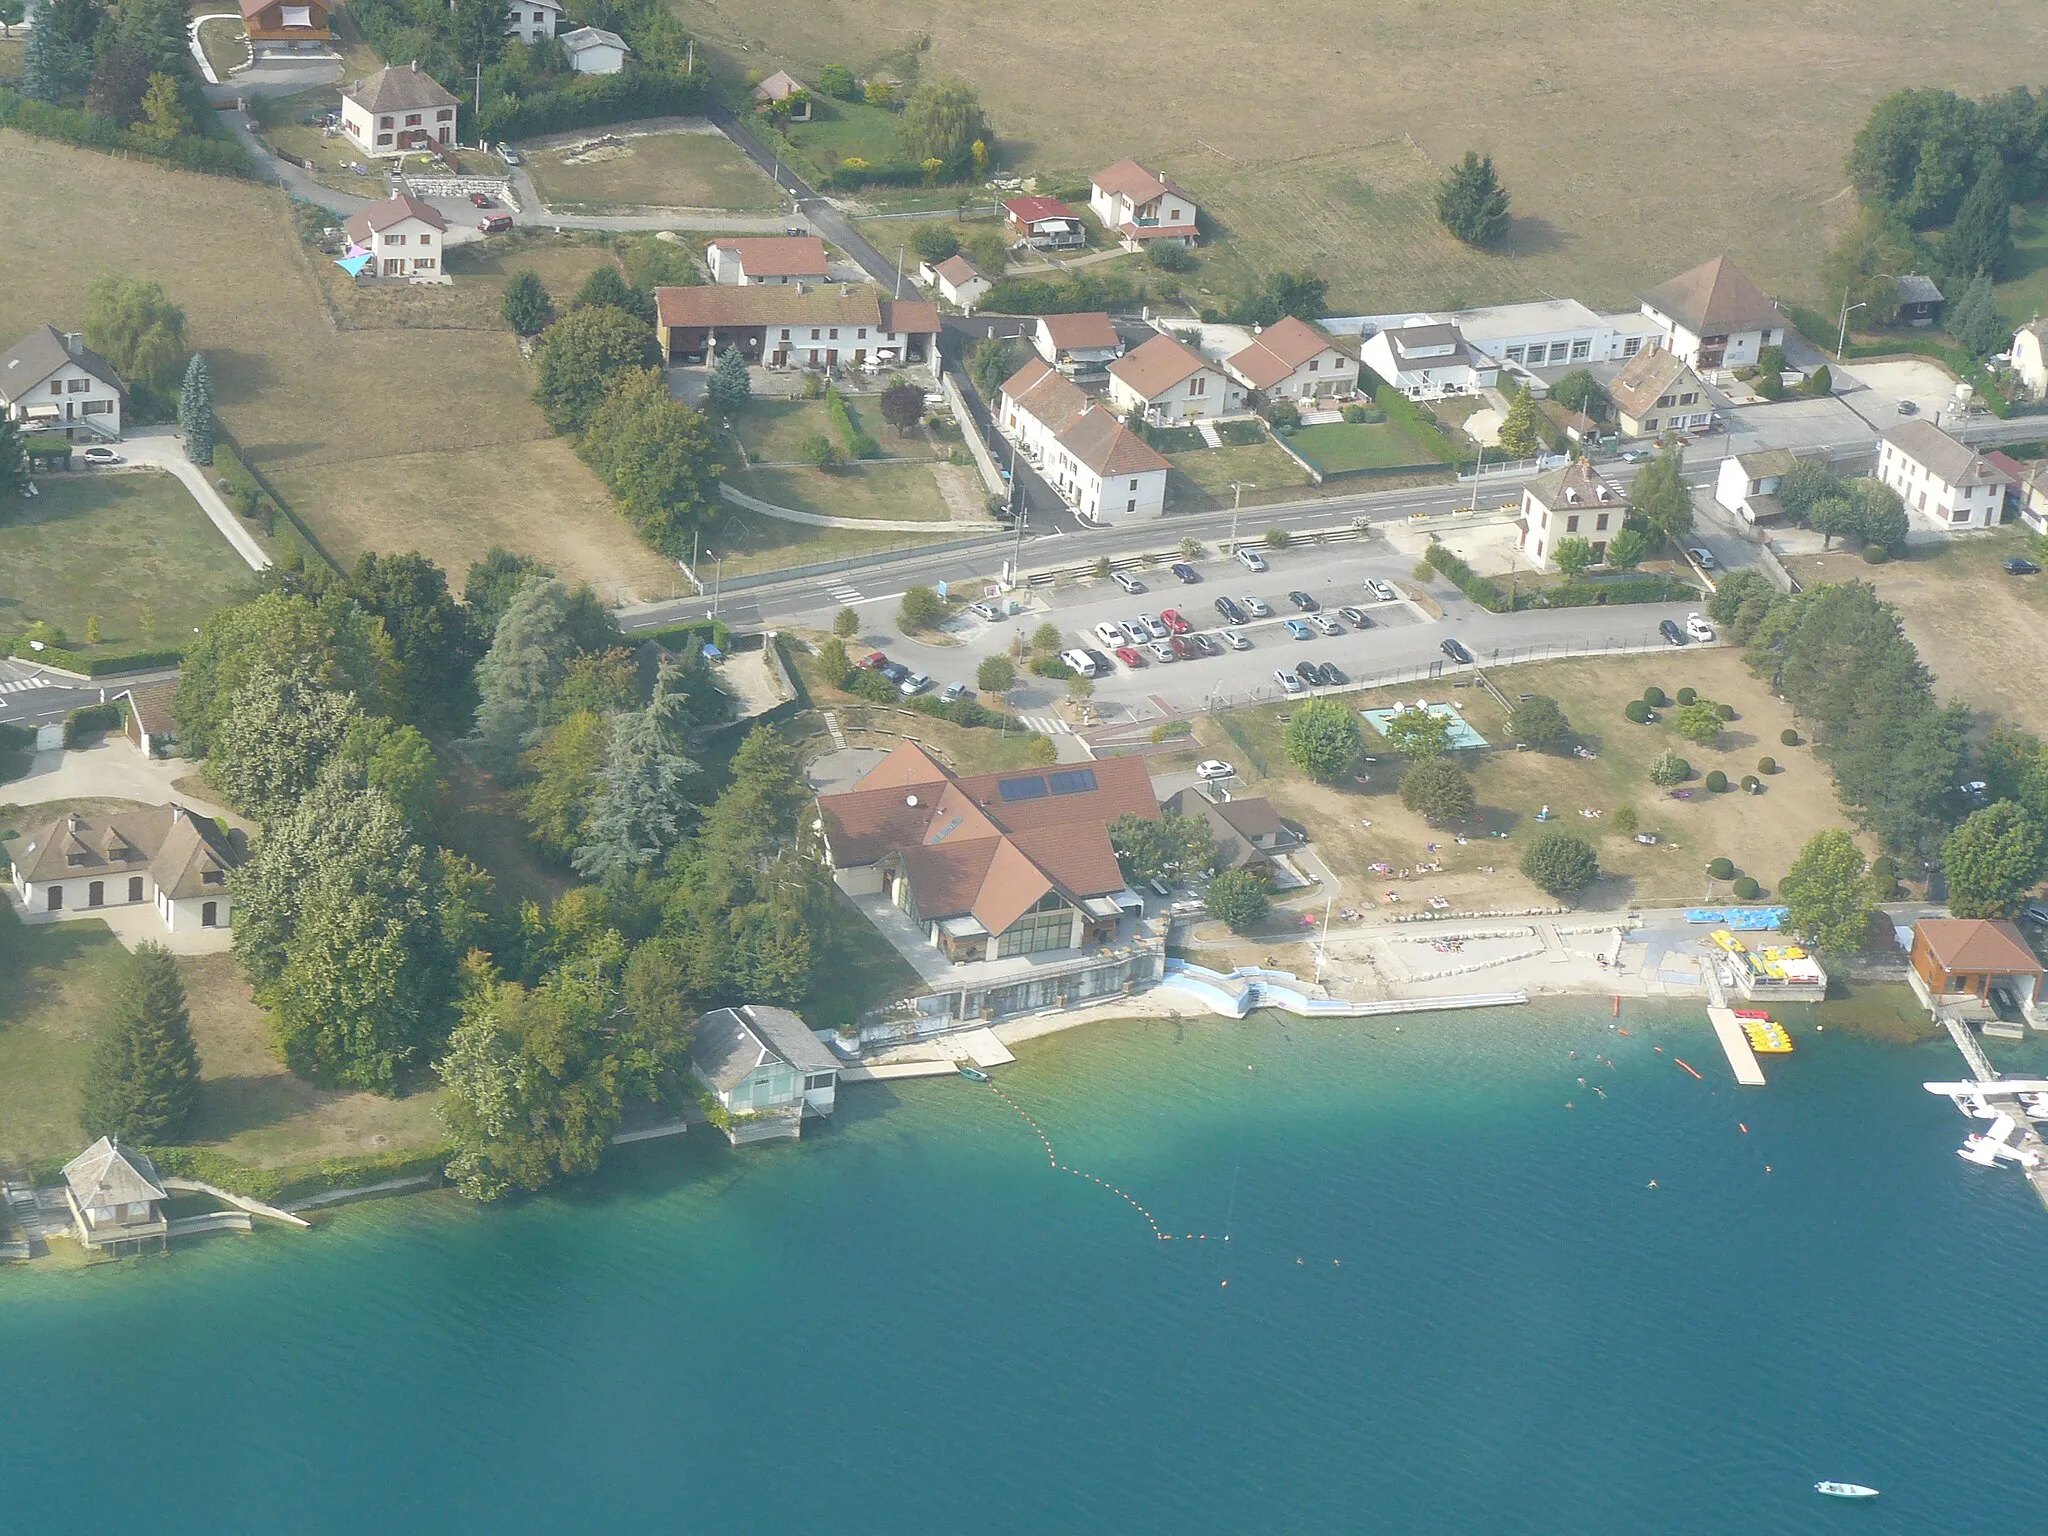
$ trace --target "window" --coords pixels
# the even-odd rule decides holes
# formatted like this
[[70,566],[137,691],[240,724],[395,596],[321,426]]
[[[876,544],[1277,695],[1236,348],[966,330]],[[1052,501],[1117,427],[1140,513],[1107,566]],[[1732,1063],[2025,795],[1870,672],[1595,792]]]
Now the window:
[[64,903],[63,886],[53,884],[48,889],[46,900],[46,910],[53,911],[62,910]]
[[132,876],[128,882],[128,892],[127,899],[131,902],[138,902],[144,899],[144,883],[141,876]]
[[1567,516],[1566,531],[1567,535],[1578,533],[1580,519],[1577,514]]
[[1525,347],[1520,344],[1507,346],[1505,356],[1508,361],[1519,363],[1523,362],[1525,357]]
[[784,342],[788,342],[791,338],[791,333],[790,329],[785,328],[780,331],[779,339]]
[[1631,337],[1624,342],[1624,357],[1633,357],[1641,348],[1641,338]]
[[830,329],[829,340],[835,340],[839,339],[839,329],[835,327]]
[[806,1092],[835,1087],[836,1073],[830,1071],[808,1074],[805,1079],[804,1085]]
[[430,245],[433,237],[431,233],[421,233],[418,243],[423,246]]
[[376,143],[381,146],[389,146],[392,142],[392,135],[389,133],[382,133],[377,136]]
[[1695,391],[1689,391],[1679,398],[1678,403],[1682,405],[1691,405],[1697,403],[1699,394]]
[[812,328],[810,335],[810,340],[817,341],[821,339],[821,331],[817,328]]
[[405,127],[417,127],[422,123],[423,119],[422,114],[416,113],[406,114],[405,123]]
[[1659,408],[1668,408],[1676,403],[1675,395],[1667,394],[1659,397],[1656,403]]
[[61,395],[63,392],[63,385],[62,381],[52,381],[49,392],[53,395]]
[[1570,360],[1575,361],[1582,361],[1589,358],[1591,342],[1586,337],[1571,341]]
[[1557,341],[1551,343],[1549,347],[1549,362],[1553,364],[1564,362],[1567,358],[1569,350],[1569,343],[1565,341]]
[[859,327],[857,333],[857,339],[863,340],[867,339],[867,327]]
[[437,121],[446,122],[452,120],[453,116],[453,109],[440,109],[437,114]]
[[202,904],[201,913],[201,927],[213,927],[218,926],[218,902],[209,900]]
[[1655,431],[1658,426],[1658,419],[1653,416],[1645,419],[1643,426],[1646,433]]
[[388,246],[402,246],[406,244],[408,238],[400,232],[395,234],[385,234],[384,243]]
[[96,399],[83,402],[79,408],[82,415],[88,416],[113,413],[115,402],[110,399]]
[[434,259],[430,257],[419,257],[413,259],[413,267],[416,271],[421,270],[432,270],[435,264]]
[[1132,498],[1127,501],[1126,509],[1127,513],[1134,513],[1136,506],[1136,499]]
[[1951,523],[1964,523],[1970,520],[1970,508],[1965,507],[1957,509],[1951,513]]
[[1597,514],[1596,525],[1596,531],[1608,531],[1610,514],[1605,513]]
[[1189,380],[1188,387],[1188,393],[1190,397],[1199,397],[1205,395],[1207,379],[1205,375],[1198,374]]
[[1311,359],[1307,366],[1307,370],[1312,373],[1320,370],[1320,359]]
[[378,120],[378,127],[387,129],[394,126],[394,118],[389,115],[383,115]]
[[999,937],[997,948],[998,959],[1037,953],[1069,947],[1072,935],[1071,910],[1063,907],[1059,910],[1038,912],[1018,920]]
[[89,883],[87,901],[89,907],[98,907],[104,905],[105,897],[105,889],[103,881],[96,880]]
[[79,379],[66,381],[67,393],[79,393],[86,392],[89,388],[89,380]]

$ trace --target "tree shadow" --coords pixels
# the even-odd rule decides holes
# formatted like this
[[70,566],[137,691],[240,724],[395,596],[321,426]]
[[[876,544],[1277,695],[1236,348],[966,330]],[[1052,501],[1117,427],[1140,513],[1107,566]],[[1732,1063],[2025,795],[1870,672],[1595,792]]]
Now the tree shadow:
[[1577,237],[1569,234],[1540,216],[1514,216],[1509,237],[1505,244],[1506,253],[1518,256],[1548,255],[1561,251],[1577,243]]
[[260,1075],[241,1075],[202,1080],[186,1138],[195,1143],[226,1141],[245,1131],[267,1128],[315,1108],[331,1094],[284,1072]]

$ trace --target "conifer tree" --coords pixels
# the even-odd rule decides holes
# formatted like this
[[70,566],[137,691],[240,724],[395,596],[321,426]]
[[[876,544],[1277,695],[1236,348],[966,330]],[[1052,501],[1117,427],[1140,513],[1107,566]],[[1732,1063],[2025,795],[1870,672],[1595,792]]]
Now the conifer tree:
[[1943,263],[1955,276],[1974,277],[1982,273],[1996,283],[2011,260],[2013,249],[2008,183],[2002,166],[1995,162],[1974,183],[1958,211],[1943,250]]
[[503,316],[516,333],[523,336],[538,335],[555,318],[551,295],[533,270],[522,270],[514,275],[508,284],[502,302]]
[[59,102],[66,89],[66,76],[70,61],[66,57],[67,42],[50,22],[50,6],[47,0],[41,0],[30,15],[32,29],[24,45],[21,87],[23,94],[33,99],[54,103]]
[[1502,451],[1517,459],[1534,457],[1542,451],[1543,443],[1538,430],[1536,404],[1532,393],[1525,388],[1514,396],[1498,434],[1498,444]]
[[216,433],[216,425],[213,411],[210,372],[203,354],[194,353],[188,364],[179,397],[179,422],[188,459],[195,464],[208,465],[212,464]]
[[0,415],[0,498],[10,498],[19,492],[28,479],[28,467],[17,424],[11,417]]
[[745,404],[751,396],[751,384],[745,356],[738,347],[728,346],[720,350],[707,385],[707,399],[712,408],[721,412],[730,412]]
[[80,1123],[88,1134],[142,1144],[174,1142],[182,1135],[195,1103],[200,1063],[190,1033],[184,988],[171,953],[161,945],[144,942],[129,959],[117,987],[112,1019],[99,1043],[85,1079]]
[[1469,150],[1460,164],[1454,167],[1439,189],[1437,204],[1438,217],[1445,228],[1463,243],[1481,249],[1495,248],[1504,242],[1510,230],[1509,195],[1497,178],[1490,158]]

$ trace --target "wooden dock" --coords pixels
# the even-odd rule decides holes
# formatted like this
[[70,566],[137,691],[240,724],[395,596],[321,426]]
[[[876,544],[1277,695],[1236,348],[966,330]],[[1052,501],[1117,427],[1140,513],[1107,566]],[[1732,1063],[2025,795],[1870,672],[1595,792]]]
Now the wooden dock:
[[1701,973],[1709,998],[1708,1016],[1738,1084],[1746,1086],[1765,1086],[1767,1081],[1738,1019],[1728,1005],[1725,985],[1720,973],[1718,960],[1711,956],[1702,961]]
[[1968,1064],[1986,1105],[2011,1117],[2020,1131],[2019,1148],[2034,1155],[2034,1166],[2022,1166],[2022,1171],[2043,1205],[2048,1208],[2048,1147],[2013,1090],[2004,1084],[1966,1022],[1951,1016],[1944,1016],[1941,1021]]

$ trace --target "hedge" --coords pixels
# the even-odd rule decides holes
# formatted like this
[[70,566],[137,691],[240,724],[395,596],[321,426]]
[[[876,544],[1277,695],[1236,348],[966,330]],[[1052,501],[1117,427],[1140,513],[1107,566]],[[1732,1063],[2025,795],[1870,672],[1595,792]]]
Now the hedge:
[[1432,543],[1425,552],[1424,560],[1460,588],[1473,601],[1494,612],[1607,605],[1625,605],[1687,600],[1697,597],[1697,589],[1687,583],[1660,577],[1637,577],[1598,581],[1570,579],[1557,586],[1517,590],[1512,600],[1493,579],[1475,574],[1465,562],[1440,543]]
[[1510,602],[1495,582],[1472,571],[1470,566],[1443,544],[1434,541],[1425,549],[1424,560],[1457,586],[1467,597],[1493,612],[1507,612]]
[[883,162],[852,166],[843,161],[817,180],[821,190],[854,190],[869,186],[922,186],[926,176],[921,166],[906,162]]
[[1460,456],[1440,428],[1404,395],[1390,385],[1381,385],[1375,395],[1375,404],[1386,414],[1387,418],[1405,432],[1433,457],[1446,464],[1458,464]]
[[1066,663],[1057,657],[1038,657],[1029,662],[1029,671],[1035,675],[1056,680],[1067,680],[1079,675]]
[[33,650],[27,640],[18,638],[11,645],[12,654],[21,659],[39,662],[58,669],[92,677],[106,676],[178,665],[183,659],[183,650],[173,649],[103,654],[88,654],[46,645],[42,651]]
[[34,727],[0,722],[0,753],[32,751],[38,733]]
[[125,706],[118,702],[109,702],[81,707],[70,712],[65,719],[63,745],[68,749],[76,746],[91,736],[119,729],[123,726]]
[[139,138],[111,119],[30,98],[13,89],[0,87],[0,126],[94,150],[128,155],[199,172],[248,178],[254,172],[254,161],[240,142],[231,137],[184,135],[164,146]]
[[[706,99],[705,77],[662,70],[630,68],[616,75],[582,75],[561,89],[524,97],[504,97],[488,104],[474,119],[474,136],[488,140],[521,138],[648,117],[700,115]],[[463,116],[470,117],[465,103]]]
[[671,651],[680,652],[692,646],[699,647],[708,642],[730,655],[734,650],[734,637],[728,626],[715,619],[707,619],[658,629],[635,635],[636,639],[649,640]]
[[1021,731],[1025,729],[1017,717],[988,709],[969,696],[948,703],[932,696],[921,696],[912,700],[911,707],[922,714],[946,720],[963,727],[978,728],[1012,727]]
[[857,459],[877,458],[881,456],[881,448],[875,438],[856,424],[849,408],[837,387],[828,385],[825,394],[828,414],[849,455]]

